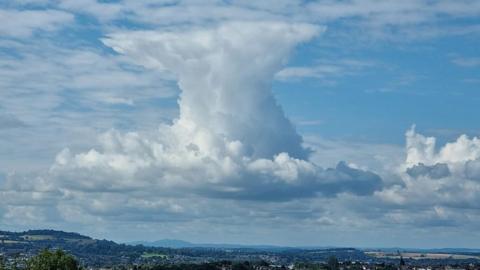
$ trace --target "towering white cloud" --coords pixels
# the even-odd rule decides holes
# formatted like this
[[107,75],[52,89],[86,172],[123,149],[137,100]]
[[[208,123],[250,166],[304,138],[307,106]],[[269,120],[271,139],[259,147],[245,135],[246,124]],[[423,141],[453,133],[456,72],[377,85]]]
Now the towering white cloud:
[[312,38],[324,29],[308,24],[290,24],[274,22],[229,22],[213,28],[190,31],[153,32],[149,31],[116,33],[104,39],[104,43],[120,53],[147,67],[170,71],[177,77],[181,92],[179,100],[180,115],[172,125],[163,125],[153,137],[135,133],[121,134],[115,131],[106,134],[99,140],[103,149],[93,149],[85,153],[73,154],[67,149],[58,155],[50,173],[63,185],[76,190],[107,191],[145,189],[157,192],[186,191],[210,197],[263,200],[286,200],[294,198],[311,197],[321,194],[332,197],[343,191],[366,196],[381,187],[381,179],[375,174],[351,168],[345,163],[340,163],[336,169],[325,170],[308,161],[308,150],[302,146],[302,140],[273,97],[270,85],[276,72],[284,65],[291,50],[298,44]]
[[104,40],[105,44],[134,59],[145,66],[163,69],[173,72],[178,78],[178,83],[182,93],[179,101],[180,116],[173,129],[185,129],[193,143],[204,153],[216,147],[199,138],[191,138],[190,134],[205,131],[218,135],[229,141],[238,141],[242,143],[242,149],[248,156],[266,158],[282,152],[288,152],[292,157],[307,158],[307,151],[301,147],[301,139],[276,103],[272,95],[270,86],[274,75],[285,63],[290,52],[296,44],[309,40],[324,29],[306,24],[301,24],[237,22],[231,22],[214,29],[179,32],[133,32],[114,34]]

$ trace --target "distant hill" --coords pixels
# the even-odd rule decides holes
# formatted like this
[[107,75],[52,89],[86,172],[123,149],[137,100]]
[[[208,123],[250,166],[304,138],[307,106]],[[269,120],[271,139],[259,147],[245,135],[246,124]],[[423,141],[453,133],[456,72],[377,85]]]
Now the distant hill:
[[157,247],[178,248],[183,248],[198,247],[198,245],[186,241],[171,239],[161,239],[163,240],[151,241],[153,242],[143,241],[136,241],[127,243],[125,244],[134,245],[141,245],[149,247]]
[[22,238],[30,236],[48,236],[49,238],[64,239],[91,239],[90,237],[81,235],[82,234],[72,232],[68,232],[52,230],[27,230],[29,231],[20,232],[16,232],[0,231],[0,238],[6,238],[6,236],[11,237],[17,237]]
[[270,250],[280,250],[295,249],[295,247],[288,247],[269,245],[253,245],[231,244],[223,244],[201,243],[192,243],[187,241],[172,239],[161,239],[163,240],[151,241],[152,242],[146,241],[138,241],[126,243],[133,245],[142,245],[148,247],[154,247],[177,248],[207,248],[230,249],[247,249]]
[[28,230],[30,231],[17,232],[0,231],[0,254],[12,255],[15,254],[35,254],[44,249],[62,249],[72,254],[88,265],[112,265],[120,263],[127,263],[132,262],[146,253],[153,252],[171,253],[170,249],[158,248],[150,248],[142,246],[138,246],[119,244],[112,241],[95,239],[77,233],[51,230]]
[[331,255],[343,260],[364,260],[368,259],[362,251],[350,248],[310,249],[255,245],[209,244],[195,244],[185,241],[168,239],[152,242],[135,242],[128,244],[119,244],[112,241],[95,239],[77,233],[49,230],[31,230],[23,232],[14,232],[0,231],[0,255],[13,257],[22,256],[26,258],[38,253],[41,249],[63,249],[77,257],[84,266],[103,267],[112,267],[116,265],[138,265],[144,263],[174,263],[215,261],[228,260],[232,261],[245,260],[259,261],[270,257],[278,263],[289,264],[294,261],[326,261]]
[[[300,261],[307,262],[327,261],[332,255],[343,261],[386,262],[396,263],[398,259],[379,256],[373,256],[379,252],[367,252],[363,250],[352,248],[320,247],[286,247],[266,245],[207,244],[196,244],[181,240],[167,239],[151,242],[134,242],[127,244],[120,244],[112,241],[95,239],[77,233],[51,230],[31,230],[22,232],[16,232],[0,231],[0,256],[27,258],[38,253],[41,249],[63,249],[77,257],[84,266],[101,267],[112,267],[116,265],[139,265],[144,263],[151,264],[158,263],[162,264],[169,263],[173,264],[187,262],[200,263],[198,262],[229,260],[229,261],[248,260],[255,261],[268,259],[276,263],[287,264]],[[468,260],[459,260],[451,257],[441,259],[435,260],[436,264],[441,265],[446,262],[457,263],[457,262],[470,263],[475,261],[471,255]],[[462,252],[462,254],[473,253],[478,250],[460,249],[439,249],[435,252],[445,251],[449,253]],[[426,258],[426,263],[431,264],[433,260]],[[382,249],[386,251],[391,250],[396,253],[396,249]],[[397,249],[402,252],[413,249]],[[421,256],[417,262],[423,259]],[[463,256],[457,258],[468,258]]]

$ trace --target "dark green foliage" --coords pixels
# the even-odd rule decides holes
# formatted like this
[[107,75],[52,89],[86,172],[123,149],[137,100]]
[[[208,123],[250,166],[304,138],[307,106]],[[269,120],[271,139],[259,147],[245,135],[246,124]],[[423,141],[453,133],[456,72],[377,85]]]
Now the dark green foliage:
[[338,259],[334,256],[330,256],[332,257],[329,257],[327,264],[328,265],[328,269],[331,270],[338,270],[339,268],[339,263]]
[[27,261],[26,269],[29,270],[78,270],[79,268],[78,263],[74,257],[68,254],[61,250],[52,251],[44,250],[37,255],[37,256],[33,257]]
[[248,261],[241,263],[234,263],[232,266],[232,270],[248,270],[253,269],[252,267]]
[[300,262],[295,264],[295,269],[310,270],[325,270],[327,269],[325,265],[326,264],[316,263],[304,262]]
[[384,269],[387,270],[396,270],[399,269],[395,266],[391,264],[387,264]]
[[0,256],[0,270],[6,270],[4,258],[3,256]]
[[11,267],[11,270],[17,270],[18,268],[18,264],[19,260],[18,255],[19,254],[15,255],[14,259],[13,264]]
[[264,260],[260,260],[262,261],[258,262],[258,265],[264,267],[270,266],[269,265],[269,263]]
[[[165,265],[157,265],[147,269],[145,270],[218,270],[222,269],[222,266],[226,264],[230,264],[230,262],[224,263],[226,262],[217,262],[215,263],[191,264],[185,264]],[[142,269],[138,269],[136,270],[140,270]]]
[[68,232],[52,230],[29,230],[27,231],[22,233],[22,234],[27,235],[47,235],[60,239],[85,239],[83,240],[91,239],[90,237],[84,236],[78,233],[72,232]]

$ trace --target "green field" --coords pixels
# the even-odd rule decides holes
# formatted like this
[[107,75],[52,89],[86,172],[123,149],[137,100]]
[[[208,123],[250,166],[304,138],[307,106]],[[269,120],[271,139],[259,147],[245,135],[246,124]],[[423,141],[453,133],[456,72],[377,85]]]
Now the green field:
[[33,241],[51,240],[52,240],[56,239],[52,236],[48,235],[24,235],[20,237],[24,238],[22,239]]
[[27,242],[12,240],[0,240],[0,243],[7,244],[23,244],[27,243]]
[[165,254],[157,253],[145,253],[140,257],[145,258],[151,258],[158,257],[162,259],[165,259],[169,257]]

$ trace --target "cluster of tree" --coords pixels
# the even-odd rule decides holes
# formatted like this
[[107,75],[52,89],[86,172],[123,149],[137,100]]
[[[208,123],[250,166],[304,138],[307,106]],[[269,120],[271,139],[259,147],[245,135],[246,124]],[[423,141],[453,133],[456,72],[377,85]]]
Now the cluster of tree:
[[79,270],[79,265],[76,259],[72,256],[68,254],[61,250],[57,250],[52,252],[48,250],[44,250],[34,257],[28,260],[26,266],[27,270]]
[[68,232],[52,230],[29,230],[18,234],[24,235],[22,236],[40,235],[44,235],[49,236],[60,239],[85,239],[83,240],[91,239],[90,237],[82,235],[78,233],[72,232]]
[[48,250],[43,250],[37,255],[29,259],[24,262],[19,262],[18,260],[14,260],[14,262],[9,265],[6,264],[4,258],[0,258],[0,270],[16,270],[20,269],[31,270],[81,270],[78,261],[72,256],[68,254],[61,250],[52,251]]
[[148,265],[133,266],[133,270],[218,270],[222,269],[243,270],[254,270],[256,266],[269,266],[269,263],[264,261],[252,262],[247,261],[239,262],[234,262],[226,260],[221,261],[204,263],[199,264],[193,263],[170,264]]
[[335,256],[330,256],[327,261],[326,263],[303,262],[297,262],[295,265],[295,269],[310,270],[339,270],[339,266],[340,264],[338,260]]

